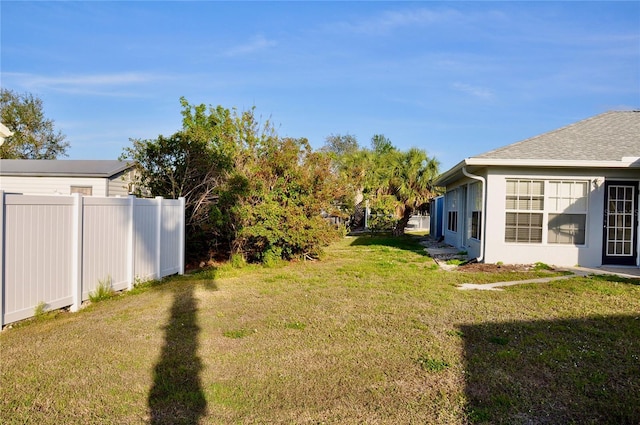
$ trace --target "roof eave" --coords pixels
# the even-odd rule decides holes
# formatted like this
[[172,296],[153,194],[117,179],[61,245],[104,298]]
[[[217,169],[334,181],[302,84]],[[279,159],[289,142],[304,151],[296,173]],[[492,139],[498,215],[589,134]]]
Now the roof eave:
[[[0,168],[0,175],[3,176],[28,177],[64,177],[87,178],[111,178],[120,174],[128,170],[136,167],[136,163],[133,161],[121,161],[121,163],[116,167],[101,172],[95,171],[91,172],[79,171],[70,171],[66,170],[58,171],[13,171],[6,171]],[[62,163],[67,160],[55,160]],[[26,161],[35,161],[33,160],[23,160]]]
[[466,166],[483,167],[497,166],[530,168],[534,167],[553,168],[606,168],[611,169],[640,168],[640,158],[624,158],[620,161],[608,160],[609,161],[587,160],[559,160],[537,159],[499,159],[471,157],[463,160],[439,176],[435,182],[436,186],[445,186],[457,180],[463,176],[462,172],[462,168]]
[[640,168],[640,158],[624,158],[621,160],[562,160],[540,159],[502,159],[480,158],[469,158],[465,159],[466,165],[483,166],[505,166],[528,167],[570,168]]
[[457,180],[456,176],[461,173],[462,168],[467,165],[467,161],[471,158],[466,158],[439,176],[438,177],[435,182],[435,185],[443,187],[452,181]]

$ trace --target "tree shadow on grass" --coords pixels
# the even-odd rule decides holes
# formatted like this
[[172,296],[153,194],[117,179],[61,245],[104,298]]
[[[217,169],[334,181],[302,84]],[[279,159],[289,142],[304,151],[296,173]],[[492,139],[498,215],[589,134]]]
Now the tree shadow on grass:
[[421,237],[412,235],[394,236],[384,233],[379,234],[366,234],[355,236],[353,240],[350,244],[352,246],[381,246],[400,249],[412,252],[424,256],[428,256],[424,246],[420,245]]
[[197,323],[197,301],[194,297],[194,283],[177,281],[171,284],[171,289],[174,297],[169,321],[165,327],[165,340],[160,359],[154,370],[154,382],[148,397],[148,403],[150,411],[150,424],[154,425],[167,424],[197,424],[200,418],[206,414],[207,405],[200,379],[200,373],[202,369],[202,363],[197,354],[199,327]]
[[469,422],[475,424],[632,424],[640,424],[640,314],[625,316],[609,316],[567,320],[488,323],[461,326],[464,344],[467,409]]

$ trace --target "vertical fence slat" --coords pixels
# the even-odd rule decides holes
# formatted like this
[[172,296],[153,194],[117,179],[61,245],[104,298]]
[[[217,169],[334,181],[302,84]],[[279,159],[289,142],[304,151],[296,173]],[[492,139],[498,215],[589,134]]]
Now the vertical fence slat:
[[73,194],[74,199],[72,225],[72,256],[71,260],[72,266],[71,273],[71,279],[73,303],[70,310],[73,312],[78,311],[81,305],[82,301],[82,245],[83,217],[84,213],[83,208],[83,198],[80,193]]
[[157,280],[163,278],[161,271],[161,264],[162,260],[161,256],[162,252],[162,221],[163,197],[160,196],[155,198],[157,203],[156,208],[157,208],[156,215],[157,213],[156,232],[155,274]]
[[4,299],[6,285],[5,278],[6,280],[5,269],[5,195],[4,191],[0,190],[0,328],[1,330],[5,323],[5,303]]
[[183,197],[178,198],[179,202],[180,212],[181,210],[179,227],[180,231],[179,242],[179,251],[180,259],[179,274],[183,276],[185,269],[185,254],[186,232],[186,221],[185,198]]
[[128,251],[127,260],[127,276],[129,283],[127,288],[131,289],[135,286],[135,247],[134,242],[135,238],[134,217],[134,209],[135,195],[129,195],[128,198],[129,203],[128,206],[128,223],[127,221],[128,230],[127,253]]

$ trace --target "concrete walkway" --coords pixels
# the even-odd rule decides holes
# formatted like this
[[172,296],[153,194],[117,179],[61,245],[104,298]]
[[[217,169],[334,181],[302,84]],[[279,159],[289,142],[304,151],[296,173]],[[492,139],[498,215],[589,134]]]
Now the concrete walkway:
[[574,274],[572,275],[568,275],[558,276],[546,278],[540,278],[524,280],[514,281],[495,282],[495,283],[482,284],[464,283],[459,285],[457,289],[464,290],[484,290],[501,291],[503,287],[505,287],[522,284],[535,283],[546,283],[552,281],[572,278],[577,276]]
[[596,268],[576,267],[558,269],[558,271],[569,271],[573,273],[570,275],[557,276],[545,278],[539,278],[526,280],[498,282],[486,284],[482,284],[464,283],[459,285],[457,289],[464,290],[488,290],[499,291],[506,287],[520,284],[537,283],[545,283],[558,280],[562,280],[577,277],[583,277],[591,275],[616,275],[625,278],[640,279],[640,268],[634,267],[606,267]]

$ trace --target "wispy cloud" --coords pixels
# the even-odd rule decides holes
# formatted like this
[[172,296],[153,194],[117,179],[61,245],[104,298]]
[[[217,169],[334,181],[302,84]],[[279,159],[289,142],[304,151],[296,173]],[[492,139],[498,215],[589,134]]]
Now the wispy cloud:
[[489,89],[483,87],[475,86],[465,83],[457,82],[452,84],[452,87],[457,90],[475,97],[488,100],[494,98],[494,93]]
[[133,87],[139,87],[140,85],[167,79],[169,77],[153,74],[131,72],[107,74],[70,74],[53,76],[25,73],[13,73],[9,72],[3,74],[3,78],[14,86],[19,86],[31,91],[50,90],[67,93],[91,95],[116,96],[137,96],[129,89]]
[[274,41],[268,39],[262,35],[257,35],[250,40],[246,43],[235,46],[230,48],[225,51],[225,56],[229,56],[229,57],[246,55],[251,54],[276,46],[278,44]]
[[378,15],[352,22],[343,21],[333,24],[332,28],[336,30],[368,35],[388,33],[399,28],[437,24],[455,21],[459,22],[465,19],[464,15],[458,11],[453,9],[441,9],[439,10],[423,8],[419,9],[386,11]]

